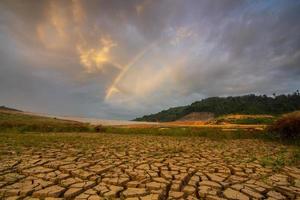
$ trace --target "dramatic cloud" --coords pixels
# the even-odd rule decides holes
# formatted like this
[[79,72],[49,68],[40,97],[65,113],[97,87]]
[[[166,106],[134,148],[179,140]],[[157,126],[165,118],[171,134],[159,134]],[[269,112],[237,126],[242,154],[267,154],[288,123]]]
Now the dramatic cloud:
[[42,0],[2,0],[0,6],[0,104],[38,112],[83,116],[129,119],[145,114],[152,113],[171,106],[184,105],[205,97],[214,96],[239,95],[250,93],[265,94],[293,92],[300,87],[300,2],[291,0],[283,1],[277,0],[255,1],[215,0],[141,0],[116,1],[96,0],[83,1],[79,0],[66,1]]

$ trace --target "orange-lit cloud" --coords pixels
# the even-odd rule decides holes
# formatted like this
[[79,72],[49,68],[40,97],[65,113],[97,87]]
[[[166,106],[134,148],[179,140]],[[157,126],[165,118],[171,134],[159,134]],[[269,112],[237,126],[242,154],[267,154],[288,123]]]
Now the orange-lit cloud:
[[[79,44],[77,46],[77,50],[79,55],[80,61],[80,62],[88,73],[91,73],[98,70],[103,70],[104,64],[110,62],[110,63],[114,63],[111,59],[111,54],[110,56],[111,50],[112,48],[117,46],[117,43],[113,41],[110,37],[102,37],[100,40],[99,44],[100,48],[88,48],[83,45]],[[120,65],[116,65],[117,68]]]
[[63,46],[68,38],[68,34],[65,29],[66,29],[67,23],[67,18],[64,13],[64,11],[57,3],[57,1],[51,1],[47,12],[45,21],[41,23],[36,26],[36,31],[37,37],[39,40],[46,48],[51,49],[55,49],[63,47]]
[[86,18],[85,12],[81,4],[81,1],[79,0],[72,0],[73,5],[72,10],[72,14],[75,22],[80,24],[83,23]]
[[55,29],[61,38],[62,37],[67,37],[65,30],[66,22],[67,24],[66,19],[67,19],[65,15],[64,14],[64,10],[56,3],[55,2],[57,1],[51,1],[49,11],[50,22],[51,24]]

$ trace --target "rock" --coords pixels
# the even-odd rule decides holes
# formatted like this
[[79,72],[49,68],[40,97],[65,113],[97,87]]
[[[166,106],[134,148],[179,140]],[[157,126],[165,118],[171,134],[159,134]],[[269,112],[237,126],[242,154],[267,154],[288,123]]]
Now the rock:
[[162,183],[169,184],[169,180],[168,182],[166,179],[159,177],[157,177],[153,179],[155,182],[156,182]]
[[170,190],[175,191],[180,191],[181,185],[182,184],[175,183],[174,182],[171,186]]
[[64,198],[69,199],[76,196],[82,192],[83,190],[83,188],[69,188],[64,194]]
[[90,172],[80,169],[76,170],[71,171],[71,172],[74,176],[78,176],[78,177],[83,179],[87,179],[93,175],[95,174],[91,172]]
[[146,189],[142,188],[128,188],[124,191],[122,192],[124,193],[122,193],[124,197],[132,197],[143,196],[147,194],[147,193]]
[[18,200],[22,198],[19,196],[12,196],[5,199],[8,200]]
[[160,198],[159,194],[151,194],[147,195],[139,198],[142,200],[159,200]]
[[24,170],[23,171],[24,174],[31,175],[42,173],[48,173],[54,171],[54,169],[52,169],[40,166],[36,166],[38,167],[35,167]]
[[123,189],[123,187],[116,186],[110,185],[112,186],[109,186],[110,191],[109,191],[103,194],[105,195],[102,196],[109,198],[114,198],[120,195],[118,195]]
[[278,200],[283,200],[287,198],[280,193],[272,190],[273,191],[269,191],[267,194],[268,197],[271,197]]
[[294,182],[295,183],[294,186],[300,188],[300,179],[295,179]]
[[126,184],[128,186],[126,187],[134,188],[136,187],[141,183],[137,181],[131,181]]
[[146,186],[149,190],[157,190],[163,188],[167,187],[166,186],[165,184],[156,182],[149,182],[151,183],[147,183]]
[[[293,190],[289,187],[283,186],[278,186],[280,187],[275,187],[275,190],[285,195],[286,196],[287,196],[292,199],[295,198],[295,197],[297,193],[297,192]],[[299,194],[300,196],[300,193]]]
[[222,187],[219,183],[211,181],[203,181],[199,182],[199,185],[202,186],[207,186],[218,189],[221,189]]
[[242,193],[237,191],[230,188],[227,188],[223,193],[226,198],[234,200],[249,200],[250,198]]
[[41,190],[37,191],[33,193],[33,197],[45,198],[46,197],[59,197],[66,189],[57,185],[53,185],[55,186],[51,186]]
[[209,195],[205,198],[208,200],[226,200],[226,199],[218,197],[218,196]]
[[213,173],[207,173],[207,175],[210,179],[211,180],[217,182],[221,182],[225,180],[226,178],[219,176]]
[[188,185],[184,187],[183,192],[189,194],[194,194],[196,190],[193,186],[190,186]]
[[244,186],[240,184],[235,184],[230,187],[236,190],[239,191],[244,188]]
[[92,195],[90,196],[89,196],[88,200],[104,200],[106,199],[97,195]]
[[93,166],[89,168],[89,170],[97,174],[101,174],[109,170],[110,169],[112,168],[110,166],[106,167],[100,166],[95,165],[97,166]]
[[246,189],[242,189],[241,191],[246,194],[252,197],[253,198],[257,199],[261,199],[265,197],[262,195],[261,194],[249,189],[250,188],[244,188]]
[[127,198],[124,200],[141,200],[137,197],[129,197],[131,198]]
[[175,199],[178,199],[183,197],[184,195],[184,193],[183,192],[171,191],[169,193],[169,197],[171,197]]

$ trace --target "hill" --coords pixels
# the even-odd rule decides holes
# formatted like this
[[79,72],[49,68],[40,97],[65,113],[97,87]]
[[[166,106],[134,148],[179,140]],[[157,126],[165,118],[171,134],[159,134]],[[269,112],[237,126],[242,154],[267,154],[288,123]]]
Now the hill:
[[9,132],[13,131],[20,132],[84,132],[93,131],[93,128],[89,124],[85,123],[78,122],[70,120],[64,120],[48,117],[39,116],[35,115],[31,115],[15,109],[4,107],[0,107],[0,132]]
[[4,106],[0,106],[0,111],[10,111],[17,112],[21,112],[23,111],[12,108]]
[[177,120],[178,121],[208,121],[214,118],[214,114],[213,113],[205,112],[193,112],[191,113],[190,113]]
[[174,121],[179,119],[191,113],[196,112],[207,112],[212,113],[216,116],[231,114],[263,114],[276,115],[294,111],[296,110],[300,110],[300,95],[299,91],[292,94],[280,95],[271,97],[264,95],[257,95],[251,94],[242,96],[216,97],[212,97],[201,100],[195,102],[190,105],[170,108],[162,111],[155,114],[146,115],[142,117],[134,119],[136,121],[165,122]]

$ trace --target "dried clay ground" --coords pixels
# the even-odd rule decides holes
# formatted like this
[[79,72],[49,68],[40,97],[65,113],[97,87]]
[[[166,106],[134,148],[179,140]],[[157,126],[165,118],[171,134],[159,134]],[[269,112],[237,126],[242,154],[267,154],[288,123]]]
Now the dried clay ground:
[[134,200],[179,199],[300,199],[300,170],[294,160],[300,154],[295,154],[297,147],[255,139],[213,140],[203,137],[182,137],[135,135],[129,135],[102,133],[2,133],[0,137],[0,199],[130,199]]

